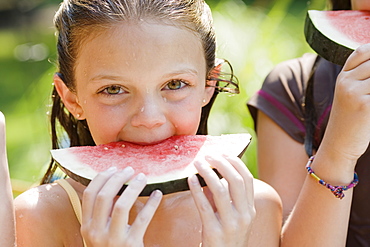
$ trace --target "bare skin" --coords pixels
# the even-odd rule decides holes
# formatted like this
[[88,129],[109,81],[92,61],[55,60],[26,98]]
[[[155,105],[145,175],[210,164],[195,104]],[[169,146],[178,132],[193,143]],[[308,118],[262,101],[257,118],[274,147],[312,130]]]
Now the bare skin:
[[[155,192],[148,198],[137,197],[146,183],[146,177],[139,175],[133,178],[133,169],[129,168],[118,172],[113,168],[99,174],[87,188],[68,180],[78,193],[82,202],[83,216],[81,230],[65,193],[57,184],[41,186],[23,194],[16,199],[18,242],[18,246],[83,246],[82,236],[89,246],[199,246],[200,242],[204,246],[278,246],[281,226],[281,202],[275,191],[265,183],[255,180],[240,159],[229,157],[209,157],[194,164],[209,186],[203,191],[197,182],[190,179],[189,184],[191,191],[162,196],[161,192]],[[69,111],[78,119],[86,119],[95,142],[101,144],[123,140],[145,145],[155,143],[174,135],[195,135],[200,121],[201,108],[208,103],[213,93],[214,87],[206,87],[205,81],[206,73],[204,53],[199,38],[190,31],[172,26],[149,22],[116,25],[102,33],[96,33],[86,40],[80,51],[76,64],[76,91],[70,91],[58,76],[54,76],[54,82],[59,94]],[[130,180],[130,185],[119,198],[115,196],[121,185]],[[220,180],[212,170],[210,165],[218,169],[225,179]],[[30,230],[28,226],[36,224],[41,226]]]
[[15,233],[14,216],[13,197],[10,180],[8,166],[6,151],[6,143],[5,124],[5,120],[4,115],[0,111],[0,196],[1,200],[0,213],[0,232],[2,237],[0,239],[0,246],[10,247],[15,245]]
[[[80,227],[66,193],[58,184],[51,184],[37,187],[17,198],[17,227],[22,233],[18,239],[18,246],[41,246],[45,245],[60,246],[83,246],[81,235],[75,233],[80,231]],[[198,246],[201,240],[202,224],[193,198],[190,192],[181,192],[163,197],[145,233],[144,242],[146,246],[175,246]],[[281,209],[279,199],[272,189],[264,183],[258,180],[253,180],[256,214],[254,218],[252,228],[249,234],[249,241],[247,246],[278,246],[281,222]],[[110,236],[109,234],[90,236],[85,232],[85,239],[89,246],[108,246],[108,239],[103,238]],[[148,198],[138,198],[131,208],[129,215],[130,226],[147,202]],[[85,187],[72,180],[68,180],[78,193],[82,202]],[[37,224],[41,227],[29,227],[25,232],[25,227],[31,223]],[[54,221],[58,221],[60,226],[55,226]],[[269,233],[268,239],[264,233],[268,231]],[[38,195],[36,201],[34,195]],[[269,226],[264,222],[270,222]]]
[[351,5],[353,10],[370,10],[370,2],[366,0],[351,0]]
[[[282,246],[345,246],[349,215],[352,198],[352,190],[345,191],[345,197],[341,200],[335,198],[330,192],[311,177],[302,168],[307,161],[303,145],[293,140],[274,122],[264,114],[259,111],[258,116],[258,133],[259,139],[258,153],[261,178],[271,184],[281,196],[283,203],[284,215],[287,219],[283,227],[282,236]],[[370,136],[369,126],[370,112],[370,72],[370,45],[362,45],[348,59],[337,79],[334,101],[327,129],[322,142],[316,154],[312,167],[316,174],[329,183],[335,185],[348,185],[353,179],[354,170],[357,159],[364,153],[369,144]],[[320,221],[320,227],[316,226]]]

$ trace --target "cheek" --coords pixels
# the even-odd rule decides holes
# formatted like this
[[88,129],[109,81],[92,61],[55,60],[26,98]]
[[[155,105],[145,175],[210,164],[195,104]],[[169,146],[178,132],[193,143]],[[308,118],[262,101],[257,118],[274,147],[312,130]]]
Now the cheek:
[[100,107],[97,106],[93,107],[86,108],[86,120],[90,130],[92,136],[94,140],[97,145],[112,142],[117,140],[117,136],[120,131],[122,127],[122,124],[124,120],[124,115],[120,114],[118,109],[114,109],[106,107]]
[[174,107],[169,116],[173,126],[175,127],[177,131],[176,135],[195,135],[199,126],[200,122],[201,112],[201,106],[202,108],[201,102],[187,101],[188,102],[184,102],[184,104],[177,107]]

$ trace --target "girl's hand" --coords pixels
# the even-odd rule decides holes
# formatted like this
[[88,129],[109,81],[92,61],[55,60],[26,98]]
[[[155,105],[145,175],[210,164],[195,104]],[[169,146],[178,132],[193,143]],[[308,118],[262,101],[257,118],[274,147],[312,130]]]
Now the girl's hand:
[[114,204],[114,200],[122,185],[130,180],[134,173],[133,168],[129,167],[117,173],[115,168],[111,168],[106,171],[99,173],[91,182],[84,192],[82,206],[82,216],[81,233],[87,245],[96,247],[129,246],[144,246],[143,241],[144,235],[149,224],[161,200],[162,196],[161,191],[154,191],[145,205],[131,225],[128,224],[130,210],[134,204],[143,188],[146,186],[146,177],[142,174],[137,175],[129,184],[129,185]]
[[369,144],[370,138],[370,60],[370,44],[366,44],[358,48],[351,54],[338,77],[337,80],[333,105],[327,129],[327,138],[324,139],[327,149],[335,155],[340,155],[350,161],[353,165],[357,160],[365,151]]
[[[247,245],[248,239],[255,214],[254,200],[253,177],[245,165],[239,158],[225,157],[214,158],[210,157],[205,157],[208,162],[202,161],[196,161],[195,166],[207,184],[203,191],[196,176],[190,177],[188,183],[200,215],[202,222],[202,247],[232,246],[234,247]],[[224,178],[220,180],[216,174],[209,165],[217,169]]]

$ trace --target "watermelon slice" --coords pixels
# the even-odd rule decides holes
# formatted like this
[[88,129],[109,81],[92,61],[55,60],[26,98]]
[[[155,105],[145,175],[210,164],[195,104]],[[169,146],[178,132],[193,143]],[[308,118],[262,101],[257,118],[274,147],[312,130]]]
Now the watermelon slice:
[[325,11],[309,10],[306,18],[304,34],[305,33],[306,40],[313,50],[319,55],[327,60],[339,65],[344,65],[349,55],[358,47],[363,44],[370,43],[370,11],[340,10],[342,11]]
[[[249,144],[251,137],[249,134],[228,134],[230,135],[212,136],[208,135],[180,136],[174,136],[160,143],[153,145],[139,145],[127,142],[118,142],[95,146],[83,146],[51,150],[51,154],[59,166],[68,176],[84,185],[88,185],[91,180],[100,172],[114,166],[121,170],[128,166],[133,167],[136,173],[142,172],[147,175],[148,183],[142,192],[140,196],[148,196],[154,190],[159,189],[165,194],[188,190],[187,177],[197,172],[193,164],[194,159],[202,158],[205,155],[218,155],[225,154],[241,157]],[[206,185],[203,180],[198,174],[202,186]],[[120,195],[127,185],[124,185],[119,193]]]

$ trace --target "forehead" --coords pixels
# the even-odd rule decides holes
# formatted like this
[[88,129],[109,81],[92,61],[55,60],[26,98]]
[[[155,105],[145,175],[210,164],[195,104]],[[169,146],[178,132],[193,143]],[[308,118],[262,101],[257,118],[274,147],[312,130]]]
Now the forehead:
[[170,25],[155,23],[142,22],[138,23],[124,23],[112,25],[108,27],[96,29],[91,32],[85,40],[80,43],[76,64],[76,75],[81,72],[86,74],[98,71],[95,70],[109,70],[115,73],[142,73],[157,70],[157,72],[176,70],[179,66],[192,67],[191,69],[205,74],[206,66],[205,55],[200,38],[191,30]]

